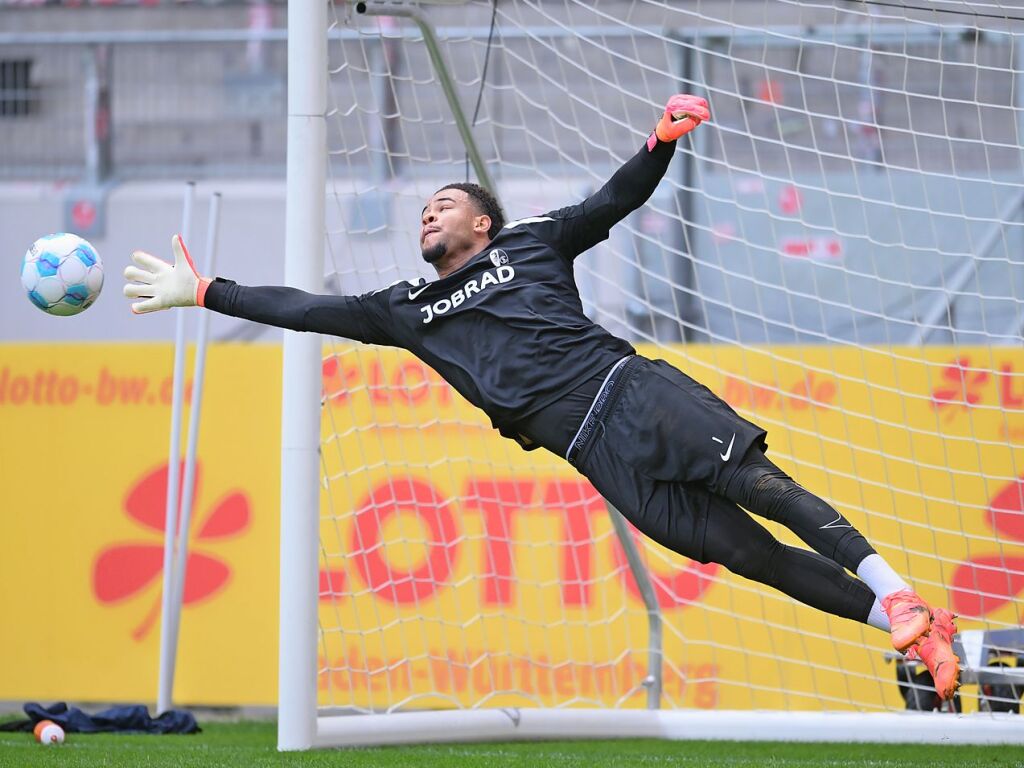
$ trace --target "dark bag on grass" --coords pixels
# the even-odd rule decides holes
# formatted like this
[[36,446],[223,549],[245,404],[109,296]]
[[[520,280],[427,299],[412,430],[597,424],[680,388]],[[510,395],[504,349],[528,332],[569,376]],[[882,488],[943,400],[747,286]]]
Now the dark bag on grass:
[[92,716],[76,707],[69,707],[62,701],[47,707],[31,702],[24,705],[24,710],[30,719],[14,721],[0,724],[0,731],[32,731],[36,723],[42,720],[49,720],[59,725],[68,733],[91,733],[136,732],[163,734],[189,734],[201,731],[193,715],[184,710],[170,710],[155,718],[150,717],[145,706],[139,705],[117,706],[103,710]]

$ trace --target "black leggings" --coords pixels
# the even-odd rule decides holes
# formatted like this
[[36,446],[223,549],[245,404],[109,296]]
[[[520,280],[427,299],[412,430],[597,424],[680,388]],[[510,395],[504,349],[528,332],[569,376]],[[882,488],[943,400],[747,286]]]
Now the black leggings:
[[[683,463],[694,455],[693,450],[651,452],[637,442],[660,432],[646,416],[665,414],[665,410],[647,408],[652,398],[670,402],[686,393],[683,403],[697,403],[697,414],[715,399],[710,392],[662,362],[644,362],[645,374],[638,374],[622,396],[629,406],[609,423],[613,434],[606,435],[604,422],[582,460],[581,471],[637,528],[664,546],[686,556],[720,564],[739,575],[776,588],[795,599],[823,611],[864,623],[875,599],[869,587],[849,575],[873,550],[861,534],[824,501],[799,486],[763,455],[755,427],[739,420],[726,404],[709,412],[725,419],[722,428],[709,434],[752,434],[754,444],[747,451],[723,489],[692,480],[701,472],[672,474],[673,462]],[[609,366],[584,383],[578,390],[511,428],[511,433],[521,433],[562,456],[577,431],[575,426],[582,422],[605,379]],[[783,545],[743,509],[787,526],[818,553]],[[718,452],[714,452],[712,464],[719,473]],[[706,519],[702,539],[700,523]],[[651,457],[659,459],[652,468]]]
[[729,480],[723,495],[749,511],[772,521],[783,524],[821,555],[854,572],[864,558],[875,552],[860,532],[829,504],[802,487],[769,460],[758,447],[751,447]]
[[[719,563],[738,575],[769,585],[806,604],[830,613],[862,622],[866,620],[875,598],[870,589],[843,569],[855,570],[863,558],[874,552],[863,536],[829,505],[801,487],[765,457],[761,450],[755,447],[748,454],[727,485],[724,499],[712,505],[704,538],[703,560]],[[817,552],[809,551],[785,545],[736,505],[788,527]]]

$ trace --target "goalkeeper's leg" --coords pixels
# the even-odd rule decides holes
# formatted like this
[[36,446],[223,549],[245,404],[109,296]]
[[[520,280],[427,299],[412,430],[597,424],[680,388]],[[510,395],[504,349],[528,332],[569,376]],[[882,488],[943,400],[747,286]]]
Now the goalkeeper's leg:
[[[725,497],[751,511],[787,526],[824,557],[854,572],[875,595],[866,620],[871,625],[890,631],[893,646],[900,651],[915,650],[920,644],[939,649],[925,658],[941,695],[945,698],[956,685],[959,670],[949,641],[956,630],[952,615],[942,609],[932,610],[877,553],[849,521],[823,500],[803,488],[778,468],[759,449],[752,449],[727,483]],[[941,659],[933,663],[928,659]]]
[[868,622],[875,598],[871,590],[861,581],[852,577],[835,562],[815,552],[785,545],[734,503],[719,497],[712,497],[703,543],[703,559],[720,564],[737,574],[772,587],[807,605],[832,614],[864,623]]
[[[817,553],[783,545],[735,504],[723,498],[713,497],[708,514],[703,550],[703,558],[723,565],[735,573],[778,589],[796,600],[829,613],[888,629],[885,613],[879,613],[875,595],[864,582],[854,578],[835,562]],[[944,609],[938,608],[931,612],[930,626],[910,646],[908,657],[923,660],[933,678],[936,690],[942,699],[951,698],[959,686],[959,660],[952,650],[952,636],[956,631],[952,615]]]
[[659,481],[636,469],[618,455],[621,446],[608,439],[594,440],[580,462],[581,469],[599,492],[641,532],[668,549],[701,562],[715,562],[744,577],[772,586],[799,601],[821,610],[860,622],[868,621],[874,599],[873,592],[862,582],[853,578],[833,561],[817,553],[784,545],[735,503],[712,493],[701,484]]
[[[877,554],[863,535],[844,517],[824,500],[806,490],[768,459],[760,449],[753,448],[743,458],[729,480],[723,495],[745,509],[789,528],[818,553],[855,573],[865,558]],[[885,594],[909,586],[894,572],[890,572],[888,583],[879,583],[879,589]]]
[[890,629],[894,646],[902,652],[929,630],[930,610],[908,585],[875,551],[860,532],[844,517],[830,505],[798,484],[757,449],[752,449],[744,457],[727,484],[724,495],[747,510],[788,527],[817,552],[859,576],[873,592],[878,602],[870,618],[873,625]]

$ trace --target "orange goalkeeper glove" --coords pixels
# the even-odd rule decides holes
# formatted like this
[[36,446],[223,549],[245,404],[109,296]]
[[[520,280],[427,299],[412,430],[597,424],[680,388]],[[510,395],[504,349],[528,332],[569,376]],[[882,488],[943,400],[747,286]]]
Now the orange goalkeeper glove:
[[692,95],[678,94],[670,98],[666,105],[664,113],[648,141],[648,149],[653,150],[658,140],[667,143],[675,141],[690,132],[704,121],[710,119],[710,113],[706,99]]
[[140,298],[146,300],[133,303],[131,307],[133,313],[140,314],[176,307],[203,306],[206,290],[211,281],[199,275],[180,235],[172,237],[172,248],[175,258],[173,265],[142,251],[134,251],[130,256],[137,266],[128,266],[124,271],[124,277],[128,282],[123,289],[127,298]]

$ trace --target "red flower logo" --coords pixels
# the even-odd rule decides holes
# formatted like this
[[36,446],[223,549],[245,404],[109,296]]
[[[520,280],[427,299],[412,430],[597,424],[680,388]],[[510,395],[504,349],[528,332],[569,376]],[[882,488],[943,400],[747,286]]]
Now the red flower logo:
[[[93,568],[93,588],[96,598],[103,604],[113,604],[129,598],[143,590],[162,575],[168,475],[168,466],[164,464],[140,478],[129,490],[124,502],[124,509],[129,517],[156,535],[145,542],[123,542],[114,544],[99,553]],[[230,567],[216,556],[193,550],[192,542],[206,542],[235,536],[247,530],[250,520],[250,501],[244,493],[233,489],[216,502],[198,526],[194,525],[188,535],[189,544],[183,598],[184,605],[193,605],[210,597],[224,588],[230,577]],[[133,639],[139,641],[149,632],[159,614],[162,597],[158,595],[138,626],[132,632]],[[201,466],[197,461],[193,501],[199,497]]]
[[942,371],[942,375],[945,385],[936,388],[932,394],[932,407],[937,411],[948,407],[947,422],[956,415],[956,406],[960,406],[965,410],[981,401],[982,396],[980,391],[989,378],[988,371],[970,370],[970,358],[960,357]]
[[[974,556],[958,566],[953,575],[951,595],[954,612],[975,617],[981,617],[994,612],[1014,600],[1024,589],[1024,556],[1000,553]],[[1024,475],[1003,487],[991,501],[985,518],[994,531],[1024,546]]]

